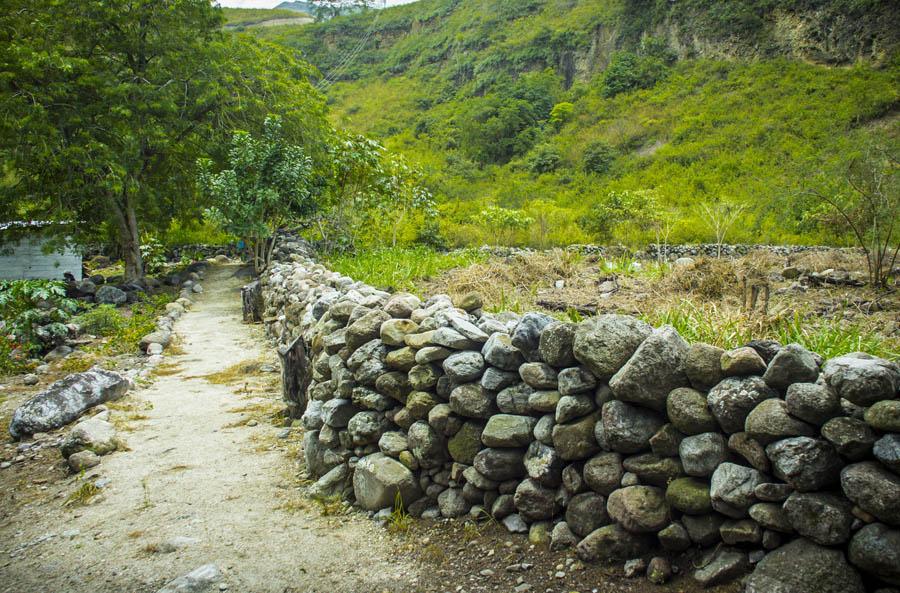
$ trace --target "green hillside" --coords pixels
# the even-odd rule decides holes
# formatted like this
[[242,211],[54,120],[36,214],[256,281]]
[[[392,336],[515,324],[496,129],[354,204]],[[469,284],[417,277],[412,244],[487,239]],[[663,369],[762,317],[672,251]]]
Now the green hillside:
[[891,1],[867,0],[646,1],[554,0],[424,0],[412,4],[298,28],[271,27],[255,33],[302,50],[322,73],[336,122],[372,136],[424,167],[441,207],[441,234],[453,244],[496,242],[498,229],[478,214],[488,205],[523,210],[533,223],[507,236],[514,243],[540,245],[595,241],[643,242],[663,228],[671,241],[701,241],[713,238],[702,206],[736,205],[742,210],[728,240],[759,242],[841,242],[847,239],[822,223],[804,191],[810,184],[838,180],[854,155],[873,143],[896,149],[900,135],[900,60],[897,53],[900,15]]

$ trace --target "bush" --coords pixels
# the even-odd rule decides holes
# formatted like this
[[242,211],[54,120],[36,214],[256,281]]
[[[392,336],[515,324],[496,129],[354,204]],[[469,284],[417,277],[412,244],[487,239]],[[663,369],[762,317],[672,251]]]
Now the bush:
[[588,146],[584,153],[583,160],[583,168],[585,172],[601,175],[608,172],[616,157],[616,151],[608,143],[601,141],[595,141]]
[[17,280],[13,281],[0,282],[0,320],[5,338],[15,343],[24,354],[31,355],[45,351],[58,344],[66,337],[68,330],[65,324],[69,321],[77,306],[75,301],[66,297],[65,283],[58,281],[34,280]]
[[574,104],[570,102],[562,102],[555,104],[550,113],[550,123],[554,125],[557,129],[572,119],[574,115]]
[[653,46],[653,54],[637,54],[626,51],[614,53],[611,60],[601,79],[601,96],[610,98],[627,91],[652,87],[666,76],[668,70],[667,57],[658,55],[657,47]]
[[558,167],[561,161],[561,155],[558,149],[549,145],[540,145],[534,149],[527,161],[527,169],[533,173],[549,173],[555,171]]
[[80,328],[82,332],[99,336],[109,336],[114,334],[120,330],[127,322],[114,305],[100,305],[80,315],[73,320]]

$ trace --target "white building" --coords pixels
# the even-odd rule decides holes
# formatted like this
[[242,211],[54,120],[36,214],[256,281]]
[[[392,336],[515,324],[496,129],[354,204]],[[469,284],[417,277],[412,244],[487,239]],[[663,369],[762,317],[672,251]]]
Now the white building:
[[48,240],[39,234],[39,230],[56,223],[44,221],[15,221],[0,224],[0,279],[41,279],[62,280],[67,272],[77,280],[82,280],[82,257],[81,252],[70,246],[65,246],[52,250],[47,250]]

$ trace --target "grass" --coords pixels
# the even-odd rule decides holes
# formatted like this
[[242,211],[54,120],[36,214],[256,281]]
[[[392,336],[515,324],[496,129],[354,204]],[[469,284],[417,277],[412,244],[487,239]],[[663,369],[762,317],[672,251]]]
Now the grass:
[[246,360],[232,365],[222,370],[202,376],[209,383],[221,385],[236,385],[242,383],[246,383],[248,376],[255,376],[260,374],[260,366],[265,363],[257,358],[253,360]]
[[83,506],[89,504],[93,498],[101,492],[101,489],[96,486],[93,481],[85,481],[69,495],[64,503],[64,506]]
[[386,525],[388,532],[395,534],[408,532],[413,520],[411,515],[405,511],[401,493],[400,495],[399,489],[395,495],[394,507]]
[[251,27],[263,22],[276,19],[287,19],[310,18],[308,14],[301,12],[288,9],[258,9],[236,8],[222,8],[226,27],[237,28]]
[[414,289],[418,282],[428,279],[446,270],[467,266],[486,259],[485,255],[475,251],[465,250],[446,253],[439,252],[423,247],[392,247],[360,251],[356,253],[335,255],[328,258],[327,265],[333,270],[382,289],[410,291]]
[[175,300],[175,294],[165,292],[155,295],[144,295],[143,300],[133,304],[127,310],[108,305],[97,306],[76,317],[73,321],[81,326],[85,332],[104,337],[101,343],[85,349],[89,354],[107,356],[136,353],[142,337],[156,330],[156,319],[165,313],[165,305]]

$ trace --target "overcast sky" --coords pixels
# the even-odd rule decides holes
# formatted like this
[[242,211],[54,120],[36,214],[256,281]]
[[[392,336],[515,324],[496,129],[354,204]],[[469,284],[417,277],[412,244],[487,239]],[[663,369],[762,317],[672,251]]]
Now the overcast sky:
[[[220,0],[219,5],[226,7],[249,8],[273,8],[279,4],[284,0]],[[416,0],[386,0],[387,5],[389,6],[408,3]],[[380,5],[381,0],[375,0],[376,5]]]

